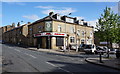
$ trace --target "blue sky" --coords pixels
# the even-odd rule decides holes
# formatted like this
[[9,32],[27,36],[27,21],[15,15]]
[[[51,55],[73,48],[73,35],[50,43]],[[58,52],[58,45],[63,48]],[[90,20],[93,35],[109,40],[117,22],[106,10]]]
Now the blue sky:
[[1,14],[0,16],[2,16],[2,23],[3,25],[2,26],[8,25],[14,22],[15,23],[17,24],[17,22],[22,21],[23,21],[23,23],[31,22],[35,22],[34,21],[44,17],[47,16],[50,11],[52,11],[56,13],[60,13],[62,15],[66,15],[70,13],[71,13],[73,14],[69,16],[76,17],[78,17],[80,19],[85,19],[85,20],[90,22],[91,25],[93,25],[103,12],[103,10],[104,10],[106,6],[111,7],[114,12],[117,13],[118,9],[117,2],[2,2],[2,15]]

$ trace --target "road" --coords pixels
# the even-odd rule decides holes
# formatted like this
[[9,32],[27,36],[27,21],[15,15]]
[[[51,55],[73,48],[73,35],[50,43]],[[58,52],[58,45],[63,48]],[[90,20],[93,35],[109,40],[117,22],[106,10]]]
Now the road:
[[32,50],[28,50],[27,48],[23,48],[15,46],[7,45],[3,44],[5,45],[2,45],[3,62],[3,72],[64,72],[74,74],[74,72],[118,72],[118,70],[116,70],[100,66],[92,64],[86,62],[85,59],[86,56],[82,55],[70,55],[58,54],[43,52],[34,51]]

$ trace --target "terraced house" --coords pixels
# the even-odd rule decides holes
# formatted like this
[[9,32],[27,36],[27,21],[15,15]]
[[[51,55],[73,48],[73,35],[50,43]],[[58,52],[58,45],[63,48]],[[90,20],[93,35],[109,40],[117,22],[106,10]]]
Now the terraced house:
[[[39,46],[40,48],[55,49],[59,49],[59,47],[68,46],[70,45],[68,44],[83,44],[81,43],[88,44],[94,44],[94,28],[92,26],[88,26],[87,22],[86,22],[83,20],[77,20],[77,18],[70,17],[66,16],[60,16],[59,14],[55,14],[52,12],[50,12],[49,15],[42,19],[36,21],[28,25],[28,24],[15,28],[7,32],[6,33],[6,34],[10,32],[10,33],[15,32],[17,33],[12,33],[16,35],[13,35],[11,34],[13,38],[12,39],[9,35],[9,37],[11,40],[10,44],[11,43],[16,43],[14,44],[18,43],[23,44],[30,46],[35,46],[35,47]],[[19,29],[19,31],[16,30]]]
[[2,36],[4,42],[5,41],[7,43],[20,44],[24,45],[28,45],[28,37],[27,39],[28,31],[28,26],[30,23],[20,26],[21,25],[17,25],[17,27],[14,27],[14,28],[4,32]]

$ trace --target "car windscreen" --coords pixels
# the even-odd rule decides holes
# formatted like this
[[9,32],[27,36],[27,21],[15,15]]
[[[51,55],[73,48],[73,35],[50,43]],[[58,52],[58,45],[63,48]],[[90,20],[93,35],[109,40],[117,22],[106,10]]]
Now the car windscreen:
[[85,49],[91,49],[92,47],[92,45],[87,45],[86,44]]

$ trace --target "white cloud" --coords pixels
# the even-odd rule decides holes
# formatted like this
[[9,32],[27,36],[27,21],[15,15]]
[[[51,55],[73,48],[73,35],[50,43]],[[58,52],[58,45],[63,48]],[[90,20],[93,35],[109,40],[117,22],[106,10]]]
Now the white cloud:
[[47,9],[55,8],[52,6],[37,6],[34,8],[38,8]]
[[98,21],[98,19],[91,21],[87,21],[89,25],[89,26],[93,26],[94,28],[94,30],[96,30],[95,27],[96,29],[96,24]]
[[118,13],[118,5],[114,6],[112,6],[111,9],[114,13]]
[[80,16],[77,17],[78,20],[85,19],[84,17]]
[[32,20],[36,20],[41,19],[36,15],[24,15],[26,16],[22,16],[22,17]]
[[4,2],[118,2],[120,0],[1,0]]
[[48,16],[49,12],[51,12],[58,13],[62,15],[68,15],[70,13],[76,12],[76,10],[72,8],[61,8],[57,9],[51,9],[43,10],[42,12],[43,14],[47,14]]

